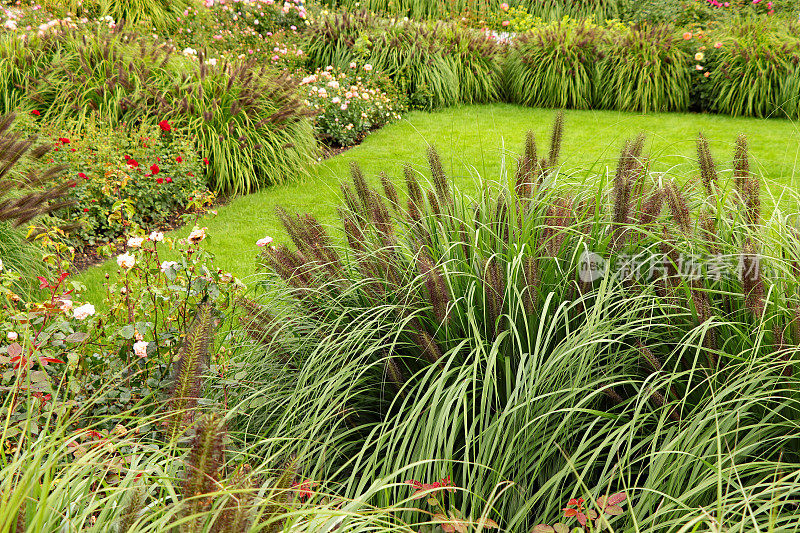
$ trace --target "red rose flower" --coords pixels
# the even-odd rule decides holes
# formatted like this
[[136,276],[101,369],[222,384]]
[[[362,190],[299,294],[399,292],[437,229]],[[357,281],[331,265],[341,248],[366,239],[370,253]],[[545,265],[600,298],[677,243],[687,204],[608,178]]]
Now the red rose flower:
[[83,211],[85,212],[89,212],[89,208],[84,208]]
[[168,177],[165,179],[166,183],[171,183],[173,181],[171,177]]
[[176,157],[176,162],[178,163],[182,163],[182,161],[183,161],[181,156],[177,156],[179,157]]
[[156,175],[157,174],[160,172],[160,169],[157,164],[154,163],[150,168],[152,175]]
[[125,156],[124,154],[124,158],[127,162],[128,161],[132,158],[130,156],[126,154]]
[[76,187],[76,184],[73,182],[69,184],[69,187],[73,187],[72,188]]
[[203,158],[203,162],[206,166],[207,165],[209,164],[209,160],[207,158]]
[[31,114],[35,116],[39,116],[42,114],[39,111],[34,109],[34,110],[31,111]]
[[87,175],[85,173],[81,172],[79,172],[78,175],[79,178],[85,179],[89,179]]
[[158,184],[162,184],[164,183],[164,179],[162,178],[157,178],[156,180]]
[[70,143],[70,139],[66,138],[59,138],[59,142],[63,144],[68,144]]
[[131,158],[127,160],[127,164],[131,167],[133,168],[137,168],[139,165],[139,163],[134,159]]
[[159,126],[162,131],[167,132],[171,131],[171,127],[167,120],[163,120],[157,124],[159,125]]

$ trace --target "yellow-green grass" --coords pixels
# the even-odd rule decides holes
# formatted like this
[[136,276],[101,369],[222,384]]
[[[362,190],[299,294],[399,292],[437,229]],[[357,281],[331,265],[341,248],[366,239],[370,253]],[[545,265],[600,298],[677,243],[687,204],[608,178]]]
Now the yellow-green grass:
[[[379,172],[384,171],[399,183],[405,161],[424,169],[426,148],[431,143],[438,148],[449,176],[465,191],[474,190],[478,174],[489,180],[498,180],[501,161],[505,160],[511,171],[527,130],[534,130],[541,150],[546,150],[554,110],[534,109],[505,104],[453,107],[435,113],[411,112],[399,121],[369,135],[361,145],[320,163],[312,171],[312,176],[293,183],[267,188],[257,193],[235,199],[218,209],[218,215],[201,221],[210,234],[204,245],[216,255],[216,265],[246,281],[256,272],[257,239],[269,235],[279,242],[286,238],[273,211],[278,204],[292,211],[310,212],[325,224],[335,224],[339,182],[348,177],[350,161],[357,161],[369,179],[376,180]],[[710,140],[713,154],[720,168],[730,168],[733,142],[739,133],[747,134],[753,160],[752,164],[769,183],[771,195],[779,196],[783,188],[800,186],[800,127],[789,120],[740,118],[718,115],[668,113],[643,115],[611,111],[565,111],[566,124],[562,152],[562,169],[601,172],[607,167],[613,169],[622,142],[640,132],[648,135],[647,151],[654,161],[652,168],[682,180],[696,178],[695,139],[700,131]],[[88,287],[86,298],[99,304],[104,294],[105,274],[116,270],[116,262],[110,262],[90,269],[79,278]],[[186,237],[191,227],[172,232],[174,237]],[[794,211],[798,207],[781,205]]]

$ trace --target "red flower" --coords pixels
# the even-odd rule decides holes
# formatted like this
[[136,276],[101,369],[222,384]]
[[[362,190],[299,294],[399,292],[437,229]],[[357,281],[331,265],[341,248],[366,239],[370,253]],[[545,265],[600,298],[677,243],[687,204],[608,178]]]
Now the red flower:
[[176,162],[178,163],[182,163],[182,161],[183,161],[181,156],[177,156],[179,157],[176,157]]
[[135,168],[136,168],[140,165],[139,164],[135,159],[129,158],[127,161],[127,163],[130,167]]
[[194,174],[191,172],[187,172],[187,175],[191,177],[194,177]]
[[297,493],[298,497],[301,501],[311,497],[315,494],[311,490],[319,484],[311,480],[305,480],[298,483],[294,483],[292,486]]
[[160,169],[158,165],[154,163],[150,168],[152,175],[155,175],[159,173],[160,171]]
[[83,211],[85,212],[89,212],[89,208],[84,208]]
[[85,179],[89,179],[87,175],[85,173],[81,172],[79,172],[78,175],[79,178]]
[[164,183],[164,179],[162,178],[157,178],[157,180],[156,180],[158,184],[162,184]]
[[412,479],[405,482],[416,489],[412,496],[412,499],[420,499],[428,495],[432,495],[431,491],[435,492],[436,491],[445,490],[449,492],[454,492],[455,490],[449,475],[440,481],[434,482],[430,484],[420,482]]
[[173,181],[171,177],[168,177],[165,179],[166,183],[171,183]]
[[65,145],[70,143],[71,142],[70,139],[66,138],[59,138],[59,141],[60,143]]
[[124,154],[124,158],[127,162],[128,161],[132,158],[130,156],[126,154],[125,156]]
[[171,127],[167,120],[163,120],[157,124],[159,125],[159,126],[162,131],[167,132],[171,131]]
[[75,182],[71,182],[70,184],[69,182],[69,187],[73,188],[76,187],[76,183]]
[[161,162],[161,158],[159,157],[157,157],[157,161],[160,162]]
[[74,148],[70,148],[71,153],[72,152],[74,152],[77,150]]
[[203,162],[206,166],[207,165],[209,164],[209,160],[207,158],[203,158]]
[[31,114],[35,116],[39,116],[42,114],[39,111],[34,109],[34,110],[31,111]]

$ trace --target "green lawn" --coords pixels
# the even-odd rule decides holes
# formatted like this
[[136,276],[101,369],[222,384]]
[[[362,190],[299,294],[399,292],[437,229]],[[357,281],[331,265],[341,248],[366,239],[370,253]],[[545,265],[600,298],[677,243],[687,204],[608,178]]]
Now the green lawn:
[[[339,181],[348,177],[350,161],[356,160],[373,180],[381,170],[399,180],[404,162],[424,166],[426,146],[430,143],[439,149],[446,169],[463,190],[473,190],[477,175],[496,181],[500,162],[506,154],[514,156],[520,151],[526,130],[533,129],[542,151],[546,146],[554,112],[505,104],[452,108],[434,113],[412,112],[397,122],[369,135],[361,145],[319,164],[311,177],[296,183],[273,187],[258,193],[236,199],[218,210],[218,216],[203,221],[210,233],[205,246],[215,254],[218,267],[232,272],[244,280],[255,272],[256,240],[268,234],[280,242],[285,236],[274,215],[274,206],[281,205],[292,211],[312,212],[324,223],[334,223]],[[642,115],[621,112],[567,111],[562,160],[565,169],[576,169],[613,167],[622,142],[643,130],[648,136],[648,152],[656,162],[653,169],[684,177],[694,169],[695,138],[700,130],[710,141],[714,155],[721,168],[730,168],[733,142],[739,133],[747,133],[755,166],[771,184],[772,194],[780,194],[781,186],[796,187],[799,183],[800,131],[797,124],[787,120],[739,118],[724,116],[670,113]],[[104,274],[116,269],[116,262],[88,270],[80,278],[89,288],[86,294],[88,300],[99,303],[103,297]],[[191,228],[175,231],[175,236],[184,237]],[[506,162],[513,168],[513,157]]]

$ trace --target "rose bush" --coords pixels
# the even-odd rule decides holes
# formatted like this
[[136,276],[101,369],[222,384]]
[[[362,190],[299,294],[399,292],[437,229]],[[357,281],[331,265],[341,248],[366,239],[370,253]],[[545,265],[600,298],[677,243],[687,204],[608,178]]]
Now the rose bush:
[[90,129],[84,134],[78,137],[63,133],[59,135],[49,158],[42,161],[43,165],[67,165],[65,176],[77,182],[68,195],[75,204],[58,212],[59,217],[68,221],[79,221],[79,227],[72,233],[82,242],[94,244],[110,241],[141,228],[156,228],[182,212],[202,209],[213,203],[214,195],[206,189],[203,165],[190,141],[172,129],[168,121],[161,121],[158,126],[141,128],[137,134],[129,134],[121,130]]
[[376,73],[370,64],[359,65],[353,61],[346,70],[339,70],[329,66],[324,69],[317,69],[315,73],[304,78],[301,84],[306,92],[306,104],[316,111],[315,125],[319,136],[324,140],[340,146],[350,146],[360,141],[367,132],[397,119],[406,108],[405,100],[395,88],[391,81]]
[[[5,305],[0,312],[2,335],[0,350],[0,416],[19,422],[13,431],[38,434],[56,403],[59,409],[92,405],[86,417],[110,417],[101,424],[114,427],[113,416],[149,403],[165,391],[170,380],[170,370],[188,326],[201,303],[209,302],[220,320],[232,311],[235,295],[245,287],[230,274],[214,268],[212,255],[203,250],[204,229],[196,228],[188,239],[176,241],[157,232],[130,238],[128,251],[116,257],[119,269],[107,284],[107,296],[104,302],[87,302],[79,296],[84,287],[61,268],[54,267],[48,276],[39,277],[41,299],[27,300],[14,293],[14,283],[26,273],[7,269],[0,273],[0,297]],[[34,424],[24,424],[31,413],[37,413]]]

